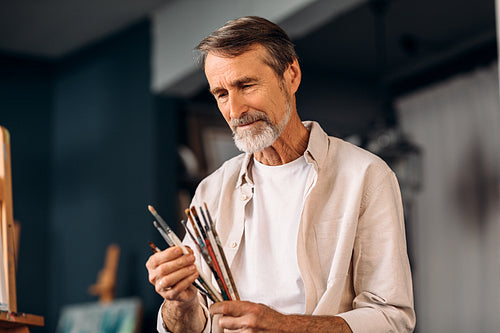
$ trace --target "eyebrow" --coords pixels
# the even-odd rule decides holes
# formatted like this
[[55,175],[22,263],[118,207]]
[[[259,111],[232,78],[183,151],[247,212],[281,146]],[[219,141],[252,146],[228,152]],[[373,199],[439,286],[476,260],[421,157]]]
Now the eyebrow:
[[[231,87],[240,87],[246,84],[253,82],[258,82],[258,79],[253,77],[249,77],[245,76],[245,77],[240,78],[233,81],[228,85]],[[227,90],[226,89],[221,87],[216,87],[212,89],[210,89],[211,94],[215,96],[218,92],[223,91]]]

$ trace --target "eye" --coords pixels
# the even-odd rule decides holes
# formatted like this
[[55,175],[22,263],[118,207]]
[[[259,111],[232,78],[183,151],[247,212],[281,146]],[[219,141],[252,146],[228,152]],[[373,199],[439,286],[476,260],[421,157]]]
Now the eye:
[[228,94],[226,93],[228,92],[221,92],[217,94],[216,93],[215,97],[217,101],[222,101],[226,99]]
[[242,89],[246,89],[251,87],[255,85],[253,84],[246,84],[242,86]]

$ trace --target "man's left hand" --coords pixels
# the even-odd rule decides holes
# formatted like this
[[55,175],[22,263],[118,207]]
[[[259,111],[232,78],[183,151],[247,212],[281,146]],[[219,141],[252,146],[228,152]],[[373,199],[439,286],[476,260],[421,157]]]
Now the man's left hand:
[[226,301],[213,304],[210,308],[210,313],[213,315],[218,314],[222,315],[219,320],[219,324],[223,329],[235,330],[238,332],[251,332],[272,331],[277,323],[284,321],[285,317],[286,316],[264,305],[245,301]]
[[347,333],[351,332],[350,328],[342,318],[333,316],[318,316],[286,315],[282,314],[264,305],[245,301],[226,301],[213,304],[210,308],[210,312],[213,316],[217,314],[222,315],[219,319],[219,324],[221,328],[241,333],[272,332],[291,332],[330,332]]

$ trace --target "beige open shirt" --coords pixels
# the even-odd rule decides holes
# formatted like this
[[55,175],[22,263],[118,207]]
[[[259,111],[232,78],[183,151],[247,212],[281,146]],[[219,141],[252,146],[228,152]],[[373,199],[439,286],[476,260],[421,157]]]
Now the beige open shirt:
[[[328,136],[316,122],[304,122],[311,134],[305,155],[307,162],[312,164],[316,173],[315,183],[306,199],[299,227],[297,243],[298,266],[304,282],[306,297],[306,314],[317,315],[338,315],[346,320],[353,332],[411,332],[415,324],[411,275],[407,254],[403,214],[400,191],[395,175],[382,160],[372,154],[339,139]],[[253,184],[249,170],[252,163],[252,154],[243,154],[228,161],[199,185],[193,203],[197,208],[206,202],[214,220],[230,266],[243,237],[245,222],[245,206],[252,198]],[[209,318],[205,332],[221,332],[216,322]],[[276,287],[279,288],[280,282],[276,280]],[[203,265],[204,269],[209,272],[208,266]]]

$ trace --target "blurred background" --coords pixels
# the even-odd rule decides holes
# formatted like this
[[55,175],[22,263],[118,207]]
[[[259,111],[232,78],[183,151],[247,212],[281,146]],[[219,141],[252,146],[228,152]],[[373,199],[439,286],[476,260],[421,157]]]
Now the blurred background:
[[0,124],[11,132],[14,217],[21,224],[17,279],[17,301],[19,311],[45,316],[46,326],[32,329],[35,333],[55,332],[62,308],[68,305],[98,301],[87,292],[103,265],[107,246],[113,242],[121,247],[116,286],[116,298],[139,297],[144,307],[142,332],[153,332],[161,299],[147,280],[145,263],[150,254],[149,239],[164,248],[146,207],[150,203],[176,228],[198,181],[238,151],[232,146],[231,136],[207,89],[203,73],[193,63],[193,47],[204,37],[230,19],[246,15],[261,15],[283,26],[296,45],[304,77],[297,96],[299,114],[303,120],[317,120],[330,135],[338,136],[383,156],[398,175],[404,199],[408,246],[413,273],[418,332],[500,332],[500,253],[499,169],[500,122],[495,0],[272,0],[260,1],[208,0],[168,0],[34,1],[21,0],[0,2]]

